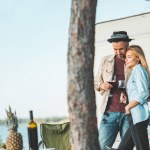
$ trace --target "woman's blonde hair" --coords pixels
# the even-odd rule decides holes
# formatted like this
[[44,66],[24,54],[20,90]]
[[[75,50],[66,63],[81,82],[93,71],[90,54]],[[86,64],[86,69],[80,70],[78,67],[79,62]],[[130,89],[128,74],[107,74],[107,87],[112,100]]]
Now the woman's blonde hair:
[[149,69],[145,56],[143,49],[138,45],[132,45],[128,47],[127,50],[128,52],[128,50],[132,51],[135,55],[135,56],[139,58],[140,61],[139,62],[147,71],[150,77],[150,73]]

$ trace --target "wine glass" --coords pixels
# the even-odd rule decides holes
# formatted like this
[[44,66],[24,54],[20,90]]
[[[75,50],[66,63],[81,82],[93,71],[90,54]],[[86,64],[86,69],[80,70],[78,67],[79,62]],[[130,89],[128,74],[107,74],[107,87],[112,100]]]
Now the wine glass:
[[[113,86],[115,86],[116,80],[116,75],[114,75],[112,80],[111,80],[107,82]],[[112,97],[114,95],[110,93],[109,96],[110,97]]]
[[108,83],[112,85],[113,87],[116,82],[116,75],[114,75],[112,80],[108,81]]
[[[119,97],[123,96],[125,99],[125,94],[126,96],[125,91],[126,85],[125,84],[125,80],[118,80],[118,89],[122,90],[121,91],[121,96]],[[120,103],[126,103],[124,102],[123,101],[120,97]]]
[[126,85],[125,84],[125,80],[118,80],[118,89],[122,90],[123,92],[125,89]]

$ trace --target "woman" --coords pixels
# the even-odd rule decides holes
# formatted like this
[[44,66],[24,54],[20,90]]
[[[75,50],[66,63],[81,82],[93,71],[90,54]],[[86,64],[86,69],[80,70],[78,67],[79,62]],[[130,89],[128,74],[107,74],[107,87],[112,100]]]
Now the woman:
[[[148,129],[148,125],[149,111],[148,104],[147,100],[149,95],[149,89],[148,91],[149,83],[149,79],[150,75],[147,63],[145,57],[144,53],[141,47],[137,45],[133,45],[127,48],[125,63],[127,67],[131,70],[131,74],[127,82],[126,89],[126,90],[128,97],[128,103],[125,108],[125,111],[128,118],[129,124],[130,122],[130,127],[125,134],[119,145],[118,150],[132,150],[135,144],[136,149],[139,150],[150,150],[149,145],[147,127]],[[125,95],[121,94],[121,100],[124,102],[126,99]],[[107,147],[107,150],[115,150],[115,149]]]

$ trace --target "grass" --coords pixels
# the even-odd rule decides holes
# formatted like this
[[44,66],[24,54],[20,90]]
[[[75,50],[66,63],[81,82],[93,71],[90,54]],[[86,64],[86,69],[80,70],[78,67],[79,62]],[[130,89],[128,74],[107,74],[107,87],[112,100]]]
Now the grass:
[[2,141],[0,137],[0,148],[3,148],[4,147],[4,143]]

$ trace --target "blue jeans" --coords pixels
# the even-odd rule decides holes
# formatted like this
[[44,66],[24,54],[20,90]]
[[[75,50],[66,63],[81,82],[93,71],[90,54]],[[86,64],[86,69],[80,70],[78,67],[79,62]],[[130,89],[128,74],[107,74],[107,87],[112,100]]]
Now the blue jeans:
[[118,132],[120,132],[121,139],[129,127],[128,119],[127,118],[125,114],[126,113],[120,112],[105,112],[102,117],[99,130],[99,141],[101,150],[106,150],[106,146],[108,146],[112,147],[112,146],[114,143],[117,136]]

